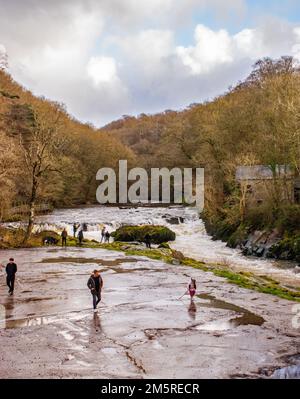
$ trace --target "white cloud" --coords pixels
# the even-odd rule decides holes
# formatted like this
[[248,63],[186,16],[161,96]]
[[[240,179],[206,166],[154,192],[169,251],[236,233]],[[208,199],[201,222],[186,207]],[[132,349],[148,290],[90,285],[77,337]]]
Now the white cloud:
[[297,43],[293,45],[292,49],[292,53],[296,59],[297,58],[300,62],[300,27],[294,29],[294,33],[297,39]]
[[109,83],[118,79],[117,74],[116,62],[113,58],[101,56],[102,57],[92,57],[89,61],[87,67],[87,74],[92,80],[95,86],[97,86],[102,83]]
[[135,79],[139,77],[146,83],[150,79],[151,83],[156,76],[161,74],[164,68],[168,66],[166,60],[173,55],[175,45],[173,32],[166,30],[155,30],[151,29],[149,30],[142,30],[136,35],[128,35],[124,37],[115,37],[113,41],[119,48],[121,52],[121,55],[124,60],[125,65],[132,65],[135,71]]
[[[87,76],[92,83],[92,87],[89,87],[88,95],[91,97],[86,100],[90,111],[97,117],[97,113],[99,113],[98,117],[104,113],[110,114],[111,110],[117,105],[118,109],[125,114],[129,106],[130,98],[130,94],[125,84],[121,80],[118,75],[118,71],[117,64],[114,58],[110,57],[100,56],[98,57],[91,57],[86,66]],[[85,107],[81,111],[86,111]]]
[[[183,64],[188,67],[193,74],[198,75],[205,73],[208,74],[221,65],[237,64],[246,58],[250,63],[260,58],[268,56],[275,57],[288,54],[297,56],[299,51],[300,39],[300,28],[294,28],[288,24],[276,24],[272,22],[257,29],[245,29],[234,35],[231,35],[225,30],[214,31],[203,25],[197,25],[195,32],[195,45],[187,47],[178,46],[176,51]],[[280,33],[278,36],[278,29]]]
[[197,25],[195,32],[195,37],[196,45],[185,48],[181,46],[176,49],[178,55],[185,66],[188,66],[193,74],[208,73],[211,69],[220,64],[232,62],[231,39],[227,31],[223,30],[223,29],[216,32],[202,25]]

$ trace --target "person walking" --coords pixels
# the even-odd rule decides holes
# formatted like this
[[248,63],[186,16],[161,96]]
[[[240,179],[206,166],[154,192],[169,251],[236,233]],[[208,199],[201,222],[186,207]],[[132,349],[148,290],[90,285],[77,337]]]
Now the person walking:
[[81,229],[78,234],[79,245],[81,246],[83,242],[84,237],[83,234],[83,230]]
[[110,242],[110,233],[107,231],[106,230],[105,237],[105,242],[108,243]]
[[77,223],[74,223],[73,226],[73,237],[76,238],[76,233],[79,227]]
[[101,293],[103,286],[103,280],[98,270],[94,270],[87,283],[88,288],[89,288],[93,298],[93,308],[95,313],[97,310],[97,305],[100,303],[101,299]]
[[64,228],[61,234],[62,242],[62,247],[67,246],[67,238],[68,234],[67,233],[66,228]]
[[9,288],[9,294],[13,296],[14,290],[15,276],[17,272],[17,264],[15,263],[13,258],[11,258],[10,257],[9,262],[6,267],[6,271],[7,277],[6,279],[8,288]]
[[149,233],[147,233],[144,238],[144,242],[145,242],[147,248],[151,249],[151,237]]
[[196,280],[192,278],[191,277],[191,281],[188,286],[188,290],[191,300],[192,300],[196,293]]
[[106,241],[105,240],[106,229],[104,226],[101,231],[101,243]]
[[187,289],[183,295],[179,298],[178,297],[179,301],[181,299],[186,295],[189,294],[192,302],[193,300],[194,295],[195,297],[197,287],[196,286],[196,280],[193,278],[191,278],[191,280],[189,284],[188,285]]

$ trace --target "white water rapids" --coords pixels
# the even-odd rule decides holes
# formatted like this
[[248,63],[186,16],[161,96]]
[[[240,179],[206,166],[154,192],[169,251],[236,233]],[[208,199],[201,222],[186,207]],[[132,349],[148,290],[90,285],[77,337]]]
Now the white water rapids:
[[[176,233],[176,241],[171,244],[172,248],[179,250],[185,255],[198,260],[213,263],[224,263],[234,268],[251,271],[263,275],[269,275],[287,283],[300,287],[300,276],[299,269],[295,263],[271,260],[252,257],[245,257],[240,250],[228,248],[224,242],[218,241],[214,241],[206,232],[203,221],[198,216],[197,210],[193,208],[175,207],[164,208],[158,207],[153,207],[125,208],[97,206],[56,210],[51,214],[40,216],[37,221],[36,230],[53,230],[60,232],[65,226],[69,234],[73,234],[72,224],[76,222],[81,224],[86,223],[88,227],[88,231],[84,233],[85,237],[99,241],[101,237],[100,231],[104,224],[109,232],[113,231],[122,225],[130,224],[132,225],[151,224],[166,225]],[[178,220],[179,224],[170,224],[167,220],[173,218]]]

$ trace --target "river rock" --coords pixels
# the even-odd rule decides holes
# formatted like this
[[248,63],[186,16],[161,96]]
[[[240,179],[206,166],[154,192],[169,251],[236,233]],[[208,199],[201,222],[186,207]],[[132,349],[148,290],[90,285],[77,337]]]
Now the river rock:
[[274,255],[272,251],[272,247],[280,241],[280,236],[277,230],[272,230],[271,232],[267,231],[256,231],[250,234],[247,240],[243,241],[241,247],[243,255],[248,256],[266,257],[270,258],[274,258]]
[[166,221],[170,224],[175,225],[180,225],[178,224],[184,223],[184,218],[182,217],[170,217],[165,219],[167,220]]

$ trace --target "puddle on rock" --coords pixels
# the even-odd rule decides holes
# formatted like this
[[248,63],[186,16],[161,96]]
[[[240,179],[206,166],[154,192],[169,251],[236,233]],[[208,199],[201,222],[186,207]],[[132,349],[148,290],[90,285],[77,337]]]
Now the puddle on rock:
[[1,320],[0,321],[1,328],[8,329],[23,328],[35,326],[39,326],[46,325],[58,322],[66,319],[66,315],[75,314],[73,315],[79,314],[86,311],[89,312],[90,308],[85,309],[77,310],[70,311],[63,313],[52,314],[52,315],[37,316],[33,313],[26,315],[28,316],[23,318],[17,319],[9,319],[9,318]]
[[56,318],[52,317],[30,317],[22,319],[4,320],[0,322],[3,324],[3,328],[8,329],[22,328],[29,327],[47,325],[54,322]]
[[[155,272],[160,270],[145,267],[135,268],[126,269],[122,267],[117,267],[127,263],[133,263],[140,262],[140,260],[133,258],[118,258],[113,260],[109,260],[90,258],[82,258],[62,257],[57,258],[47,258],[38,263],[61,263],[84,264],[97,264],[108,268],[112,270],[116,273],[131,273],[135,272],[148,271]],[[65,271],[49,271],[44,273],[51,277],[55,277],[61,274],[65,274]],[[101,273],[107,270],[100,270]]]
[[114,267],[108,267],[116,273],[122,274],[123,273],[131,273],[145,271],[157,272],[161,272],[162,271],[158,269],[142,268],[144,267],[138,268],[133,268],[129,269]]
[[253,313],[246,309],[225,301],[217,299],[213,296],[208,294],[201,294],[196,296],[200,298],[200,299],[209,300],[209,303],[201,303],[202,308],[203,307],[219,309],[228,310],[241,314],[242,315],[231,319],[228,321],[223,321],[225,320],[211,322],[199,327],[199,329],[204,329],[212,331],[215,330],[225,330],[236,327],[240,326],[251,325],[261,326],[265,321],[262,317]]
[[135,258],[118,258],[113,260],[109,260],[92,258],[60,257],[58,258],[46,258],[39,262],[37,263],[67,263],[88,264],[92,263],[110,267],[111,266],[118,266],[124,263],[129,263],[136,262],[139,260]]
[[32,302],[46,301],[50,300],[57,299],[57,297],[33,297],[29,298],[24,298],[20,301],[23,302],[27,303]]

